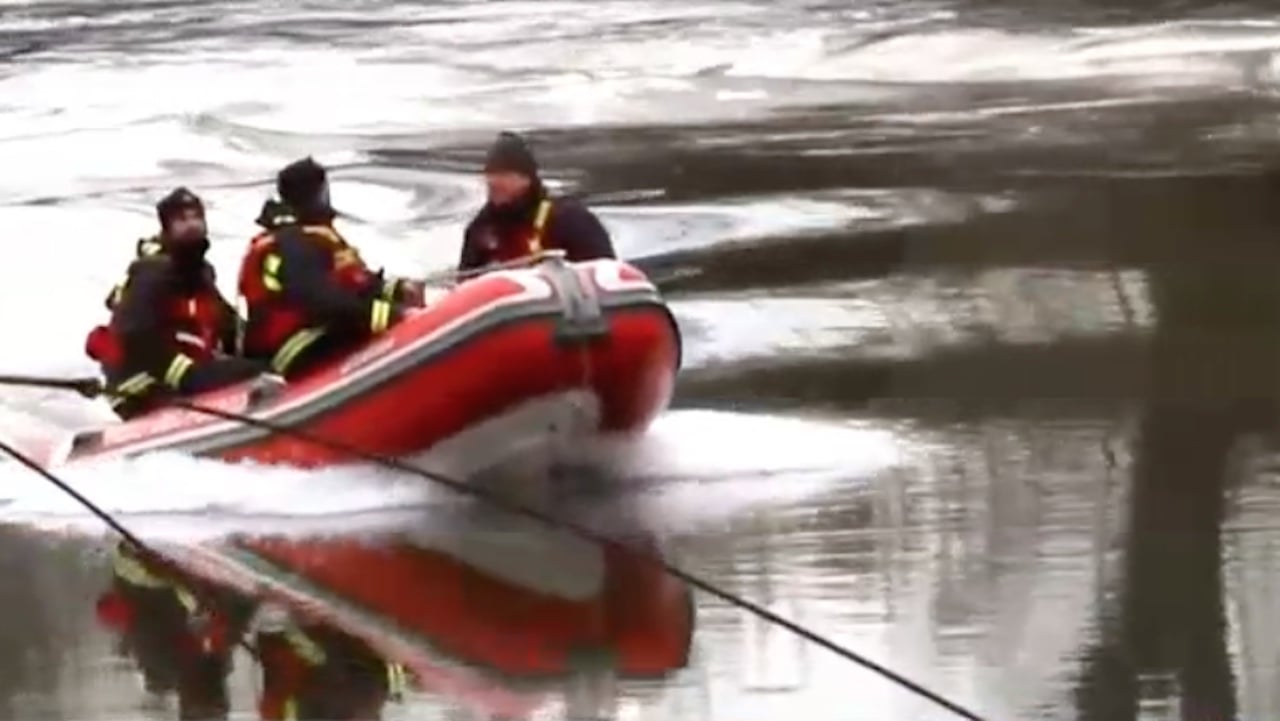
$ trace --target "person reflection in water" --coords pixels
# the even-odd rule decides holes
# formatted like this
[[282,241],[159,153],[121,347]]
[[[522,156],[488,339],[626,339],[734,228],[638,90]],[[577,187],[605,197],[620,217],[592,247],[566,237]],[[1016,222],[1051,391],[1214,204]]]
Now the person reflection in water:
[[321,719],[336,721],[379,720],[387,701],[401,698],[406,678],[402,666],[386,662],[361,641],[323,624],[296,621],[281,605],[261,603],[185,578],[179,580],[122,544],[115,551],[110,588],[97,601],[98,620],[120,634],[119,650],[137,662],[148,693],[158,700],[176,693],[179,719],[197,721],[228,719],[230,704],[226,679],[232,667],[232,651],[241,640],[248,640],[262,676],[257,704],[260,718],[266,721]]
[[387,701],[400,698],[404,683],[404,671],[398,664],[386,662],[362,641],[324,624],[298,622],[281,606],[265,602],[259,607],[251,625],[263,677],[259,708],[260,718],[266,721],[281,721],[299,719],[380,720]]
[[230,670],[233,640],[248,618],[248,605],[214,588],[193,583],[186,579],[178,580],[122,543],[114,551],[110,587],[97,601],[97,614],[101,623],[120,634],[119,650],[136,661],[142,674],[146,691],[158,700],[173,693],[177,695],[179,718],[185,720],[226,719],[229,711],[226,678]]

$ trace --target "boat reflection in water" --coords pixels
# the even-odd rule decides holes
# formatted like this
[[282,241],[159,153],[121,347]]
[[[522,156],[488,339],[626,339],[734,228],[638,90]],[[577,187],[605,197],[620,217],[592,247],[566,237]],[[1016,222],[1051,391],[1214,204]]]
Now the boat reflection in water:
[[227,681],[237,640],[244,639],[261,674],[256,705],[261,719],[376,719],[407,690],[415,705],[442,701],[488,718],[520,718],[573,701],[559,691],[568,679],[661,679],[687,666],[694,622],[691,589],[668,575],[648,554],[619,547],[603,548],[568,535],[534,526],[497,528],[454,519],[442,527],[433,520],[431,532],[416,530],[378,538],[255,536],[214,543],[158,546],[172,563],[161,564],[118,550],[110,589],[98,601],[99,618],[119,634],[120,648],[140,666],[149,693],[177,695],[180,719],[227,719],[233,705]]

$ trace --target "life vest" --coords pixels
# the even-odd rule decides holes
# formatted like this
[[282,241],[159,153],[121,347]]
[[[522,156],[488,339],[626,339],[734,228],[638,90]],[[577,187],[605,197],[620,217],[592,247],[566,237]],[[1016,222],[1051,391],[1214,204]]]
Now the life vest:
[[[163,247],[157,235],[147,238],[143,238],[136,241],[135,248],[135,258],[143,258],[158,255],[163,252]],[[112,289],[103,302],[108,311],[113,311],[122,296],[126,280],[120,280]]]
[[284,298],[282,281],[278,278],[283,258],[276,252],[277,234],[284,232],[297,233],[310,242],[320,244],[333,258],[331,276],[337,285],[354,293],[363,292],[380,279],[367,268],[357,251],[329,225],[297,225],[291,216],[274,218],[285,223],[254,236],[241,264],[238,287],[247,321],[243,344],[245,354],[250,357],[271,358],[274,369],[283,374],[295,357],[324,334],[325,328],[315,326],[307,311]]
[[[173,298],[165,316],[166,325],[172,329],[174,342],[181,348],[181,352],[197,362],[212,358],[220,348],[220,331],[225,320],[223,316],[225,309],[220,297],[211,282],[208,287],[194,293]],[[123,346],[112,327],[108,324],[96,326],[86,337],[85,352],[91,358],[99,362],[108,372],[120,370],[127,361],[123,353]],[[136,248],[137,258],[144,259],[160,255],[164,250],[156,238],[138,240]],[[122,281],[112,289],[104,304],[109,311],[115,311],[125,289],[126,281]]]
[[533,222],[529,227],[505,236],[493,236],[488,238],[484,247],[489,263],[507,263],[538,255],[544,248],[546,226],[552,209],[552,201],[545,197],[539,203],[536,209]]

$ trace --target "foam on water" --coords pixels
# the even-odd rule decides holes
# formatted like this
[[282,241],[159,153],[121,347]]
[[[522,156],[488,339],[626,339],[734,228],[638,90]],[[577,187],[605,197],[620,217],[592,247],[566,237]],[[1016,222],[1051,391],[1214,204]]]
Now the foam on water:
[[670,412],[655,422],[648,436],[637,441],[617,440],[603,442],[591,452],[595,461],[620,474],[643,477],[682,477],[692,480],[725,480],[761,473],[783,474],[836,471],[852,476],[880,469],[900,460],[901,442],[888,430],[868,428],[853,422],[690,409]]
[[[236,465],[172,454],[155,454],[136,459],[76,464],[55,470],[59,478],[106,511],[126,520],[160,513],[179,516],[201,515],[201,523],[171,529],[179,533],[208,533],[200,527],[207,519],[268,517],[273,527],[277,516],[322,517],[329,524],[366,513],[429,504],[432,488],[422,480],[364,468],[343,468],[317,471]],[[32,472],[8,462],[0,467],[4,481],[0,496],[0,519],[11,523],[74,522],[81,527],[96,522],[72,497]]]
[[[54,469],[58,477],[107,512],[125,521],[134,532],[182,539],[211,537],[234,531],[300,532],[359,530],[415,518],[415,511],[448,502],[457,495],[417,476],[361,465],[311,471],[223,462],[161,452],[134,459],[93,462]],[[893,463],[899,443],[890,433],[837,423],[703,411],[676,411],[658,419],[647,436],[629,440],[606,440],[582,456],[615,477],[676,483],[668,495],[653,500],[661,508],[683,505],[696,515],[708,482],[716,484],[720,495],[733,488],[736,502],[718,505],[719,512],[730,513],[747,506],[820,492],[836,481],[852,479]],[[0,462],[0,523],[29,524],[45,528],[96,532],[101,524],[67,494],[34,473],[11,462]],[[14,427],[30,418],[0,415],[0,432],[11,440]],[[774,483],[758,483],[765,472]]]
[[784,507],[818,497],[836,488],[862,483],[903,463],[914,447],[909,440],[889,430],[848,421],[766,415],[752,415],[712,410],[683,410],[670,412],[656,423],[651,434],[639,441],[607,441],[585,451],[584,456],[619,480],[619,490],[634,489],[634,497],[628,497],[613,511],[638,517],[651,532],[684,534],[701,525],[719,523],[753,509]]

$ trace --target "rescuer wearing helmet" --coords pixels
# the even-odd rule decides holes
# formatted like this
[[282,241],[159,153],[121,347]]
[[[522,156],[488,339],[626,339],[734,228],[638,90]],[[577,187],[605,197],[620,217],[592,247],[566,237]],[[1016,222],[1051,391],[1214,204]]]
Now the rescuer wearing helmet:
[[387,279],[367,267],[356,250],[332,226],[337,213],[331,206],[326,169],[309,157],[287,165],[278,173],[276,187],[279,200],[268,200],[257,222],[264,230],[253,239],[240,267],[239,289],[248,309],[243,351],[247,356],[270,362],[273,371],[291,380],[370,338],[385,331],[400,319],[406,306],[422,305],[422,284],[400,279]]

